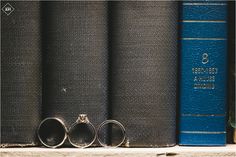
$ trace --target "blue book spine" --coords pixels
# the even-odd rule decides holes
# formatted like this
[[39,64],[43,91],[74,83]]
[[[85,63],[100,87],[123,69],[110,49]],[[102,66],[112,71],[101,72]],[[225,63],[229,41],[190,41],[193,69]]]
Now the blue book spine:
[[227,1],[183,1],[181,6],[180,25],[180,72],[180,116],[179,145],[200,145],[204,146],[219,145],[226,145],[226,118],[227,74]]

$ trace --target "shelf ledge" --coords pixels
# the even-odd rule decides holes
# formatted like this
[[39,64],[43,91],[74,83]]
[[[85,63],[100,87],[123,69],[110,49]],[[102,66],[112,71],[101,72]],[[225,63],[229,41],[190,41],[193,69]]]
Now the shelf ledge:
[[42,148],[1,148],[0,151],[1,157],[58,157],[113,157],[236,157],[236,144],[231,144],[233,145],[228,145],[224,147],[191,147],[179,146],[164,148],[88,148],[84,149],[72,148],[60,148],[56,149]]

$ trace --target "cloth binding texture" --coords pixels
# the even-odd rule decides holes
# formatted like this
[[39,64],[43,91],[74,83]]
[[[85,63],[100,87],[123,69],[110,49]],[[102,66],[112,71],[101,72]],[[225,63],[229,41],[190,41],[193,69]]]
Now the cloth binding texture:
[[[13,7],[14,11],[8,15],[2,12],[1,17],[1,92],[1,147],[20,146],[32,146],[37,145],[36,134],[36,130],[40,120],[41,108],[41,49],[40,44],[41,40],[40,35],[40,6],[39,2],[7,2]],[[0,6],[4,6],[8,3],[5,1],[2,1]]]
[[42,2],[43,12],[42,22],[43,26],[43,52],[44,62],[43,67],[44,71],[43,80],[43,118],[50,117],[54,117],[61,118],[66,124],[68,129],[76,120],[79,114],[85,113],[93,124],[97,126],[102,122],[107,119],[107,61],[108,57],[107,40],[107,2],[83,2]]
[[111,67],[110,74],[110,104],[112,109],[111,118],[117,120],[123,124],[126,129],[127,137],[126,146],[131,147],[150,147],[173,146],[176,142],[175,136],[176,132],[176,93],[177,71],[177,36],[178,2],[162,1],[157,1],[153,2],[114,2],[110,3],[110,23],[111,27],[110,38],[110,50],[111,48],[110,60]]

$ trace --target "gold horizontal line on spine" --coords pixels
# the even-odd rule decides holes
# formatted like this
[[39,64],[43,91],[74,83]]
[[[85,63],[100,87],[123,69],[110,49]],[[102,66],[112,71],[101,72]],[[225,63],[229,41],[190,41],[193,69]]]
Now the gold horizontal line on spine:
[[225,38],[180,38],[180,40],[228,40]]
[[223,114],[181,114],[181,116],[187,116],[200,117],[209,117],[222,116],[222,117],[227,115]]
[[195,6],[200,5],[218,5],[216,6],[222,5],[223,6],[228,4],[226,3],[181,3],[184,5],[197,5]]
[[179,22],[188,23],[227,23],[227,21],[223,20],[182,20]]
[[216,131],[218,132],[208,131],[180,131],[180,133],[189,134],[226,134],[226,132],[224,131],[218,131],[220,132]]

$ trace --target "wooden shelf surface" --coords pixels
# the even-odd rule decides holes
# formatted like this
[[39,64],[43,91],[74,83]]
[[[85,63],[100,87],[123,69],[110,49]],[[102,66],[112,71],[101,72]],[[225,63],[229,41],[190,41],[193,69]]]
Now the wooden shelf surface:
[[178,146],[166,148],[88,148],[84,149],[72,148],[60,148],[56,149],[42,148],[1,148],[0,153],[1,157],[236,157],[236,145],[228,145],[224,147],[190,147]]

